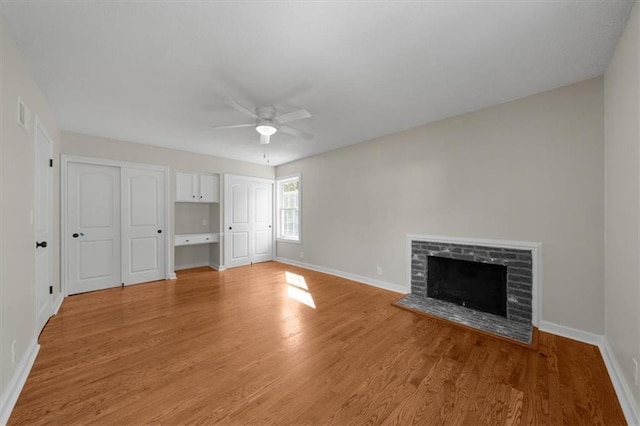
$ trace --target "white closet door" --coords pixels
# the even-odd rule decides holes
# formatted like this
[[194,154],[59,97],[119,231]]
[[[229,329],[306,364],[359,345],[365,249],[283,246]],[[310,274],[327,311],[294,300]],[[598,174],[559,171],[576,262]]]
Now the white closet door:
[[67,235],[63,236],[67,239],[68,255],[68,271],[69,293],[73,294],[113,287],[121,285],[120,240],[120,168],[116,167],[78,163],[69,163],[68,171],[67,212]]
[[241,178],[230,176],[225,179],[225,267],[233,267],[251,264],[250,249],[250,243],[251,229],[250,222],[251,214],[249,210],[251,183]]
[[51,253],[53,249],[53,202],[53,170],[49,163],[52,158],[52,142],[38,123],[35,128],[36,134],[35,180],[36,178],[35,220],[36,250],[35,258],[36,302],[36,333],[40,332],[51,315],[53,302],[50,289],[53,284]]
[[253,242],[252,261],[254,263],[269,261],[273,260],[273,236],[272,221],[273,203],[273,184],[256,182],[252,184],[253,188],[252,194],[253,198],[253,217],[252,238]]
[[165,174],[161,171],[123,167],[121,171],[122,191],[122,280],[125,285],[165,279]]
[[225,267],[233,267],[273,260],[272,212],[273,200],[273,184],[259,180],[237,176],[225,176]]

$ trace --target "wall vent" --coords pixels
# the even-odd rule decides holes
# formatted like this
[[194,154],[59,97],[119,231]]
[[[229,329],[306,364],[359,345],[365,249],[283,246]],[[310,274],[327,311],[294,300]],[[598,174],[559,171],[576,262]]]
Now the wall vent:
[[29,134],[29,114],[30,114],[29,110],[24,103],[19,97],[18,100],[18,124]]

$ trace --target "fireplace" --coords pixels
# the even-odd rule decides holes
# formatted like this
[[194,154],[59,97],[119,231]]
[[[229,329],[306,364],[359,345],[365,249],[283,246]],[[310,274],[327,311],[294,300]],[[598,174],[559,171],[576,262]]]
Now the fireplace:
[[528,344],[532,342],[533,327],[537,325],[541,306],[539,301],[541,243],[468,239],[445,237],[408,235],[408,279],[411,293],[396,302],[396,306],[425,313]]
[[502,316],[506,318],[507,314],[507,305],[506,284],[507,266],[430,256],[428,256],[427,297],[443,300],[469,308]]

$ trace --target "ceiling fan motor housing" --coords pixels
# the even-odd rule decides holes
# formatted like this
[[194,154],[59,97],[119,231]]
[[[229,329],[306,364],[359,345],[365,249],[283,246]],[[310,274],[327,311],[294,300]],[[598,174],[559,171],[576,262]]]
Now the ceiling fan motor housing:
[[276,116],[276,111],[275,107],[271,106],[260,106],[256,108],[256,115],[262,119],[265,120],[273,120]]

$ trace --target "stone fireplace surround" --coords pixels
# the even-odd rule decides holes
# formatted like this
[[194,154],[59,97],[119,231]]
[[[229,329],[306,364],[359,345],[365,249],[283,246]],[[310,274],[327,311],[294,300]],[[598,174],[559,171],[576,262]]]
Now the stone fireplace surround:
[[[396,304],[401,307],[419,311],[527,344],[531,344],[533,326],[537,327],[541,307],[540,303],[541,255],[541,243],[511,241],[468,239],[450,237],[407,235],[408,264],[407,273],[411,293],[399,300]],[[507,317],[477,311],[451,303],[427,297],[427,256],[432,256],[507,266]]]

